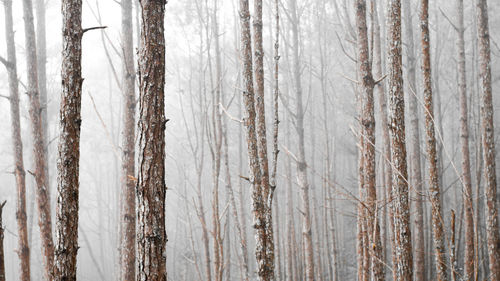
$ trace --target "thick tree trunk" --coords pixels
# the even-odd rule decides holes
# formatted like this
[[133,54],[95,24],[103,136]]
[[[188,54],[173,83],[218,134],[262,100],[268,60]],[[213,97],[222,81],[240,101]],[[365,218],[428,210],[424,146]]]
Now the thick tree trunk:
[[481,117],[482,121],[481,132],[483,145],[484,165],[484,172],[486,195],[486,221],[487,243],[491,280],[500,280],[500,242],[498,216],[497,201],[497,184],[496,171],[494,133],[493,103],[492,96],[491,67],[491,58],[489,29],[487,0],[477,0],[477,8],[479,47],[479,72],[481,96]]
[[164,26],[166,0],[141,0],[142,13],[141,38],[139,53],[139,87],[140,91],[139,106],[140,113],[139,118],[139,162],[138,181],[136,186],[138,209],[137,259],[136,280],[141,281],[151,280],[160,281],[167,281],[165,245],[167,241],[165,227],[165,195],[166,191],[165,178],[165,130],[166,126],[164,93],[165,81],[165,49]]
[[416,60],[414,42],[411,0],[403,0],[404,23],[406,36],[407,72],[408,90],[407,95],[409,102],[410,128],[412,135],[410,139],[410,154],[411,182],[414,192],[415,211],[414,222],[414,272],[416,280],[424,280],[426,275],[425,270],[425,248],[423,212],[423,202],[424,198],[423,189],[422,169],[420,147],[420,130],[418,114],[418,108],[416,80],[416,69],[415,71]]
[[457,36],[457,41],[458,81],[458,92],[460,104],[460,136],[462,160],[462,175],[464,216],[465,224],[465,239],[464,272],[463,279],[467,281],[472,281],[474,273],[474,260],[475,256],[473,207],[472,186],[470,162],[469,140],[468,117],[467,95],[465,50],[464,31],[464,17],[463,0],[457,0]]
[[388,49],[389,107],[389,117],[392,161],[393,165],[393,191],[392,195],[394,214],[394,223],[395,257],[396,262],[395,266],[395,275],[397,280],[406,281],[412,280],[413,272],[413,263],[410,222],[410,212],[408,198],[409,189],[407,181],[408,178],[405,127],[404,99],[402,70],[401,12],[401,4],[400,0],[389,0],[388,20]]
[[373,90],[375,85],[373,78],[369,53],[366,17],[366,0],[358,0],[355,2],[357,35],[357,58],[360,83],[361,105],[361,136],[363,140],[362,150],[363,170],[364,181],[362,186],[366,194],[366,222],[368,242],[370,246],[364,249],[369,249],[371,273],[375,280],[385,280],[384,266],[380,236],[380,229],[378,221],[378,211],[376,190],[375,159],[375,127]]
[[55,255],[54,280],[76,280],[76,274],[78,243],[79,177],[80,144],[81,118],[81,96],[83,79],[81,73],[82,40],[83,32],[81,25],[82,0],[64,0],[62,4],[63,24],[63,46],[61,76],[62,80],[62,88],[60,114],[60,131],[58,163],[58,187],[56,219],[56,238],[57,242]]
[[435,250],[435,263],[437,276],[437,280],[448,281],[447,270],[447,263],[445,255],[445,238],[441,202],[440,198],[441,194],[438,177],[437,154],[435,134],[435,128],[433,108],[433,99],[431,75],[430,40],[428,17],[428,0],[422,0],[421,5],[421,12],[420,16],[421,30],[422,62],[421,69],[422,69],[424,100],[426,138],[426,147],[429,171],[429,193],[431,205],[432,219],[433,242]]
[[124,101],[124,115],[123,119],[124,125],[122,149],[122,177],[121,182],[122,186],[121,221],[122,226],[121,247],[121,280],[133,280],[135,277],[135,243],[136,231],[135,226],[136,222],[135,189],[135,111],[136,104],[135,91],[135,77],[132,16],[132,0],[124,0],[121,2],[122,22],[121,31],[123,52],[122,63],[122,90]]
[[39,223],[42,247],[42,255],[44,259],[44,271],[46,280],[50,280],[51,272],[53,268],[54,260],[54,246],[52,236],[52,227],[50,207],[50,195],[49,186],[46,175],[47,167],[45,148],[46,146],[44,132],[42,127],[42,123],[40,99],[38,84],[37,57],[36,50],[36,42],[33,18],[33,6],[31,0],[23,0],[23,12],[25,28],[26,61],[28,70],[27,89],[28,95],[30,102],[30,110],[29,110],[31,122],[33,141],[33,146],[35,165],[35,172],[37,205],[39,216],[38,224]]
[[30,252],[28,240],[26,204],[26,186],[24,165],[23,156],[23,146],[21,136],[19,98],[17,71],[17,63],[15,49],[15,44],[13,27],[12,6],[12,0],[4,1],[7,51],[7,60],[6,65],[8,77],[10,95],[9,99],[10,105],[12,144],[14,160],[17,196],[17,204],[16,217],[18,229],[18,254],[20,261],[20,280],[25,281],[30,281]]

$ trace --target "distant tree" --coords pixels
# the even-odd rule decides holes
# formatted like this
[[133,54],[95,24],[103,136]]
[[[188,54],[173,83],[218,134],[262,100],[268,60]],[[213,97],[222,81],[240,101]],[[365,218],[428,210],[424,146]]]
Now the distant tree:
[[5,263],[4,248],[3,244],[4,236],[4,231],[5,231],[2,218],[3,208],[5,205],[6,201],[4,201],[4,202],[0,204],[0,281],[4,281],[6,280],[5,267]]
[[474,231],[472,184],[470,161],[469,138],[468,118],[466,70],[465,43],[464,34],[465,30],[464,25],[464,13],[463,0],[457,0],[457,23],[456,21],[457,41],[458,83],[458,91],[460,107],[460,136],[462,160],[462,173],[463,197],[465,229],[464,275],[462,280],[472,281],[475,272],[474,265],[475,254]]
[[135,260],[136,250],[135,246],[136,230],[135,180],[135,110],[136,106],[135,87],[135,77],[133,36],[132,13],[132,0],[122,0],[121,5],[122,19],[121,26],[122,30],[121,37],[123,51],[122,64],[122,91],[124,99],[123,133],[122,156],[122,194],[123,198],[121,214],[122,231],[121,244],[121,276],[122,280],[133,280],[135,277]]
[[165,195],[166,191],[165,178],[165,131],[167,120],[165,116],[165,40],[164,36],[165,0],[141,0],[142,13],[141,36],[139,51],[139,88],[140,92],[139,103],[139,163],[138,180],[136,188],[137,204],[137,227],[137,265],[136,280],[141,281],[151,280],[160,281],[167,281],[165,245],[167,241],[165,229]]
[[54,247],[52,235],[52,224],[50,206],[50,194],[49,185],[46,174],[47,170],[47,161],[45,137],[42,125],[42,107],[40,103],[40,97],[38,77],[36,40],[34,25],[32,0],[23,0],[23,12],[25,31],[25,41],[27,72],[27,92],[29,99],[30,106],[29,112],[31,123],[33,142],[33,150],[35,165],[35,173],[37,206],[39,217],[38,222],[40,229],[42,254],[44,262],[44,272],[46,280],[50,280],[51,273],[54,263]]

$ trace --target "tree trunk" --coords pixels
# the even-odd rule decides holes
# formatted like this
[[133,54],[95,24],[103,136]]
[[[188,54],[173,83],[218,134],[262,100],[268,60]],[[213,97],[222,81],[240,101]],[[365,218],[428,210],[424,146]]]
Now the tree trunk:
[[267,222],[268,216],[267,212],[268,204],[263,196],[265,193],[262,184],[261,160],[268,160],[260,157],[258,137],[262,141],[261,135],[257,136],[256,125],[256,106],[254,94],[252,67],[252,54],[250,26],[250,17],[248,0],[240,0],[240,18],[241,30],[243,71],[244,89],[243,94],[246,113],[245,122],[248,153],[250,175],[249,180],[252,185],[252,202],[253,224],[256,231],[256,253],[258,280],[274,280],[274,256],[272,248],[272,236],[270,240],[268,235],[272,235],[272,232],[267,230],[273,226]]
[[384,270],[384,266],[380,236],[380,229],[378,221],[378,211],[376,190],[375,159],[375,127],[373,90],[375,85],[373,78],[369,53],[366,17],[366,0],[358,0],[355,2],[357,35],[357,58],[361,92],[361,102],[362,106],[361,111],[361,136],[364,140],[361,148],[362,158],[364,163],[363,168],[364,181],[362,186],[366,194],[366,221],[368,241],[370,246],[364,249],[369,249],[371,273],[375,280],[385,280]]
[[414,271],[416,280],[425,280],[425,247],[423,213],[423,187],[421,158],[420,147],[420,133],[418,113],[418,108],[415,65],[416,65],[415,49],[414,44],[411,0],[403,0],[404,23],[406,36],[407,64],[408,93],[410,122],[410,130],[412,133],[410,144],[410,150],[411,184],[414,188],[415,204],[414,235]]
[[301,212],[303,216],[302,233],[304,241],[305,259],[305,272],[306,280],[314,280],[314,254],[312,238],[312,233],[309,196],[309,186],[307,174],[307,167],[305,154],[304,133],[304,119],[305,111],[303,107],[302,87],[300,70],[299,45],[299,12],[297,6],[297,0],[290,0],[290,8],[292,32],[293,71],[293,77],[295,85],[296,99],[295,127],[297,132],[298,144],[297,167],[297,181],[301,191]]
[[388,49],[389,107],[390,116],[389,117],[391,146],[391,152],[393,167],[393,186],[392,195],[394,214],[394,224],[395,256],[396,264],[394,265],[396,273],[395,273],[397,280],[406,281],[412,280],[413,272],[413,263],[411,237],[409,200],[408,195],[409,189],[407,181],[408,177],[407,168],[407,161],[405,127],[404,99],[402,69],[401,38],[401,4],[400,0],[389,0],[388,20]]
[[122,90],[124,101],[124,116],[123,120],[124,124],[123,138],[122,167],[122,188],[121,221],[122,225],[121,248],[121,276],[122,280],[133,280],[135,277],[135,243],[136,231],[135,226],[136,222],[135,189],[135,183],[134,179],[135,173],[135,109],[136,105],[135,90],[135,73],[133,47],[132,3],[132,0],[124,0],[121,2],[122,22],[121,31],[123,52],[122,63]]
[[467,96],[465,49],[464,32],[464,19],[463,0],[457,0],[457,13],[458,17],[457,26],[458,71],[458,90],[460,106],[460,136],[462,159],[462,171],[463,199],[465,227],[464,275],[463,279],[467,281],[472,281],[474,273],[474,260],[475,256],[474,239],[474,230],[472,186],[470,162],[469,139],[468,119]]
[[166,191],[165,178],[165,131],[167,120],[165,116],[164,88],[165,80],[165,48],[164,27],[165,9],[166,1],[141,0],[142,13],[141,38],[139,53],[139,87],[140,91],[139,106],[140,111],[139,122],[139,164],[138,181],[136,186],[138,209],[137,261],[136,280],[141,281],[151,280],[160,281],[167,281],[165,245],[167,241],[165,229],[165,195]]
[[20,261],[20,280],[25,281],[30,281],[30,252],[28,240],[26,204],[26,189],[25,174],[23,156],[23,146],[21,136],[19,98],[17,71],[17,63],[15,49],[15,44],[13,27],[12,6],[12,0],[4,1],[7,51],[7,60],[6,65],[8,76],[10,96],[9,98],[10,104],[12,144],[14,160],[17,196],[16,215],[18,230],[18,254]]
[[54,280],[76,280],[76,274],[78,243],[79,177],[81,115],[81,95],[83,78],[81,76],[82,38],[83,32],[81,25],[82,0],[64,0],[62,4],[63,24],[63,46],[61,76],[62,80],[62,89],[60,113],[60,131],[58,163],[58,195],[56,217],[56,237],[57,241],[55,257]]
[[484,173],[486,194],[485,198],[487,207],[486,216],[487,247],[488,251],[491,280],[500,280],[500,242],[498,216],[497,201],[497,185],[495,155],[493,106],[492,93],[491,70],[491,60],[490,41],[488,17],[488,9],[486,0],[477,0],[477,8],[479,47],[479,72],[481,96],[481,115],[482,121],[481,132],[483,145],[484,165]]
[[5,269],[5,264],[4,249],[3,245],[4,235],[4,231],[3,222],[2,218],[3,208],[5,205],[6,201],[4,201],[4,202],[0,204],[0,281],[4,281],[6,280]]
[[435,263],[437,276],[437,280],[448,280],[447,271],[447,263],[445,255],[445,241],[441,201],[440,199],[441,195],[438,176],[437,155],[435,133],[435,128],[433,108],[433,95],[432,91],[430,49],[430,37],[428,23],[428,0],[422,0],[421,5],[421,12],[420,16],[421,30],[422,62],[421,69],[422,69],[425,115],[426,143],[427,156],[429,169],[429,193],[431,205],[433,240],[435,256]]
[[46,15],[45,17],[46,7],[45,0],[36,0],[35,4],[36,18],[37,23],[36,26],[37,65],[38,75],[38,84],[40,96],[41,112],[41,121],[44,138],[44,152],[46,157],[45,160],[45,174],[48,188],[50,184],[49,168],[48,164],[49,160],[49,144],[48,111],[47,86],[46,64],[47,62],[46,39]]
[[42,125],[40,98],[38,83],[36,44],[33,17],[33,8],[31,0],[23,0],[23,11],[25,30],[26,60],[28,72],[27,87],[27,92],[30,102],[30,110],[29,110],[31,122],[33,142],[33,149],[35,164],[35,172],[37,205],[39,216],[39,221],[42,249],[42,255],[44,258],[44,272],[46,280],[50,280],[51,273],[54,263],[54,246],[52,236],[52,227],[50,205],[50,195],[49,186],[46,175],[47,167],[45,148],[46,146],[44,133]]

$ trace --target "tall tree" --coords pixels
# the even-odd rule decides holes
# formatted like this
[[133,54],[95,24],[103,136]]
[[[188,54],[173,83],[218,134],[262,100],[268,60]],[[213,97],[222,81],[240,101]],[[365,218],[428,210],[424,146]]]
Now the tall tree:
[[297,179],[301,192],[301,212],[303,216],[302,235],[304,240],[305,262],[306,280],[314,280],[314,252],[312,238],[312,228],[310,211],[309,184],[307,174],[307,166],[305,153],[304,132],[304,122],[305,110],[303,104],[303,94],[301,78],[301,69],[299,53],[299,36],[300,18],[296,0],[291,0],[289,13],[292,32],[292,40],[293,74],[296,105],[295,120],[295,128],[297,133],[298,141],[297,170]]
[[165,0],[140,0],[142,11],[141,37],[139,51],[139,88],[140,92],[139,105],[139,163],[138,180],[136,188],[138,205],[137,266],[136,280],[141,281],[152,280],[167,281],[165,246],[167,239],[165,228],[165,195],[166,191],[165,178],[165,131],[166,125],[164,93],[165,81],[165,40],[164,36]]
[[405,118],[402,68],[401,19],[401,0],[390,0],[388,12],[388,56],[389,100],[389,116],[391,147],[391,159],[393,166],[393,187],[392,192],[394,223],[395,257],[396,264],[393,266],[397,280],[406,281],[412,280],[413,272],[413,262],[410,223],[410,212],[408,198],[409,189],[407,181],[408,177],[405,126],[404,122]]
[[361,136],[363,139],[361,150],[363,165],[363,172],[364,178],[362,187],[366,195],[366,203],[367,211],[365,209],[368,240],[370,247],[365,247],[365,249],[370,248],[369,253],[371,257],[371,272],[375,280],[385,280],[384,267],[382,252],[382,247],[380,237],[380,229],[378,221],[378,211],[376,190],[375,159],[375,128],[374,105],[374,99],[373,92],[375,84],[372,73],[371,62],[369,56],[369,46],[366,18],[366,0],[357,0],[355,3],[357,35],[357,58],[359,77],[361,100]]
[[[268,222],[268,209],[270,213],[270,204],[272,197],[272,191],[267,189],[262,184],[262,178],[261,161],[268,161],[267,158],[263,158],[259,151],[262,140],[258,141],[258,138],[265,138],[265,135],[260,135],[261,129],[256,129],[256,107],[260,107],[256,103],[253,83],[252,42],[250,27],[250,16],[248,0],[240,0],[241,49],[243,81],[243,93],[245,112],[244,124],[246,128],[246,134],[250,174],[249,179],[252,186],[252,190],[251,194],[252,202],[253,226],[256,232],[256,239],[255,252],[257,263],[258,280],[274,280],[274,258],[272,232],[272,223]],[[257,110],[259,113],[262,109]]]
[[486,195],[486,219],[487,247],[489,260],[490,276],[491,280],[500,280],[500,241],[497,202],[497,185],[495,155],[494,130],[493,106],[491,72],[491,58],[487,0],[477,0],[477,20],[479,52],[479,74],[481,97],[481,117],[482,121],[481,128],[481,133],[483,145],[484,165],[484,172]]
[[26,204],[26,188],[25,173],[23,155],[23,146],[21,136],[19,97],[17,71],[17,65],[15,45],[13,25],[12,6],[12,0],[4,0],[5,18],[5,28],[7,51],[7,57],[6,61],[2,60],[7,68],[10,95],[9,99],[10,105],[12,144],[14,159],[17,196],[16,215],[18,230],[18,254],[20,261],[20,280],[25,281],[30,281],[30,252],[28,240]]
[[470,162],[469,139],[468,117],[467,94],[465,46],[465,42],[464,35],[465,31],[464,24],[464,13],[463,0],[457,0],[457,24],[456,28],[457,34],[457,51],[458,73],[458,91],[460,107],[460,136],[462,160],[462,172],[463,198],[465,229],[465,245],[464,268],[464,280],[472,281],[474,274],[474,259],[475,255],[474,236],[474,228],[472,186]]
[[54,247],[52,235],[52,224],[50,208],[50,195],[49,186],[46,175],[47,167],[45,149],[46,145],[44,132],[42,126],[40,95],[38,84],[38,74],[37,61],[36,40],[33,17],[33,6],[31,0],[23,0],[23,11],[25,31],[26,60],[27,68],[27,90],[30,103],[30,107],[29,111],[32,130],[34,159],[35,163],[35,172],[37,205],[39,217],[38,222],[40,228],[42,255],[44,259],[44,271],[46,280],[50,280],[51,272],[53,268],[54,260]]
[[421,31],[422,63],[421,67],[423,80],[424,103],[425,117],[426,141],[426,147],[429,171],[429,193],[431,205],[432,226],[433,236],[433,242],[435,250],[435,263],[437,274],[437,280],[448,280],[446,259],[445,254],[445,237],[440,196],[441,195],[438,176],[437,154],[435,132],[435,121],[434,117],[431,68],[430,45],[430,40],[428,14],[428,0],[422,0],[421,5],[420,21]]
[[417,96],[416,77],[416,54],[414,44],[412,13],[411,1],[404,0],[402,4],[404,15],[404,24],[406,36],[405,42],[407,59],[407,69],[406,73],[408,90],[407,94],[409,103],[410,130],[412,133],[410,140],[410,154],[411,182],[414,192],[415,202],[414,231],[413,235],[414,241],[414,271],[416,280],[425,280],[425,244],[424,233],[423,194],[423,190],[422,169],[420,147],[420,132]]
[[135,205],[135,184],[134,180],[135,170],[135,110],[136,106],[135,87],[135,75],[133,41],[132,6],[132,0],[123,0],[121,3],[122,20],[121,25],[122,30],[121,37],[123,51],[122,64],[122,91],[124,99],[124,122],[122,162],[122,194],[123,198],[121,214],[122,231],[121,244],[121,274],[122,280],[133,280],[135,277],[135,241],[136,231],[135,226],[136,222]]
[[58,188],[56,216],[56,240],[55,263],[53,280],[76,280],[76,274],[78,243],[79,180],[80,141],[81,121],[81,96],[83,79],[81,75],[82,37],[84,32],[81,25],[82,15],[82,0],[62,0],[63,28],[62,32],[63,38],[62,65],[61,69],[62,87],[60,113],[60,134],[58,152]]

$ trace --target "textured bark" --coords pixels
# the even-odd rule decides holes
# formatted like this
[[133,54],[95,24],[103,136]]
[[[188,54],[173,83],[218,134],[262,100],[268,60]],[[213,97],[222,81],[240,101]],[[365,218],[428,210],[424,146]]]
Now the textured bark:
[[3,244],[4,236],[4,230],[2,217],[3,213],[3,208],[5,205],[6,201],[4,201],[4,202],[0,204],[0,281],[4,281],[6,280],[5,269],[5,263],[4,248]]
[[456,281],[457,279],[456,257],[455,255],[456,249],[456,235],[455,230],[456,232],[455,223],[455,211],[451,209],[451,219],[450,226],[451,230],[450,249],[450,263],[451,279],[452,281]]
[[433,99],[431,73],[430,40],[428,17],[428,0],[422,0],[421,7],[420,21],[421,29],[422,62],[421,66],[423,81],[423,88],[425,119],[426,141],[426,147],[429,171],[429,194],[431,205],[433,239],[437,280],[448,280],[447,271],[447,263],[445,253],[445,238],[441,202],[441,193],[439,184],[438,173],[437,152],[436,145],[434,116],[433,109]]
[[264,160],[259,153],[259,139],[261,139],[261,135],[257,135],[256,122],[256,106],[254,93],[252,67],[252,52],[250,26],[250,17],[248,0],[240,0],[241,47],[243,67],[243,80],[244,88],[243,93],[246,115],[244,119],[244,124],[246,128],[246,134],[250,175],[249,179],[252,186],[252,202],[253,226],[256,231],[256,248],[255,252],[257,263],[258,280],[274,280],[274,265],[273,240],[268,238],[273,232],[267,230],[273,226],[267,222],[268,217],[267,210],[269,207],[263,195],[265,194],[263,189],[262,182],[261,160],[267,161],[267,156]]
[[395,257],[396,264],[394,265],[395,275],[397,280],[408,281],[412,280],[413,272],[413,262],[410,223],[410,212],[408,198],[409,189],[407,181],[408,177],[407,166],[407,161],[405,127],[404,99],[402,69],[402,57],[401,50],[402,46],[401,35],[401,4],[400,0],[389,0],[388,20],[388,62],[389,94],[389,116],[391,147],[391,158],[393,166],[393,187],[392,192],[394,223]]
[[61,75],[62,79],[62,88],[60,112],[60,134],[58,152],[58,188],[56,216],[56,248],[55,255],[54,280],[76,280],[76,274],[78,242],[79,177],[81,115],[81,93],[82,89],[81,64],[83,31],[81,26],[82,0],[64,0],[62,4],[63,26],[63,45]]
[[138,209],[137,259],[136,280],[141,281],[151,280],[160,281],[167,281],[165,248],[167,240],[165,228],[165,129],[166,125],[164,93],[165,81],[165,49],[164,26],[166,0],[141,0],[142,13],[141,38],[139,52],[139,87],[140,91],[139,106],[139,164],[138,179],[136,190]]
[[458,91],[460,107],[460,139],[462,162],[461,161],[462,171],[462,181],[463,189],[462,193],[463,199],[465,228],[465,235],[464,270],[463,279],[469,281],[473,281],[474,269],[475,250],[474,237],[474,230],[472,186],[470,162],[469,140],[468,117],[467,95],[465,50],[464,31],[464,17],[463,0],[457,0],[457,50],[458,72]]
[[500,241],[497,202],[497,185],[495,155],[493,107],[491,73],[491,60],[490,41],[488,17],[488,9],[486,0],[477,0],[477,7],[478,29],[477,33],[479,38],[479,72],[481,103],[481,131],[483,146],[485,187],[486,199],[486,221],[487,243],[491,280],[500,280]]
[[314,280],[314,253],[312,237],[309,191],[309,186],[305,153],[304,132],[304,119],[305,111],[303,105],[303,98],[301,78],[301,69],[299,53],[299,13],[297,5],[297,0],[290,0],[290,6],[292,37],[293,75],[296,97],[295,127],[297,134],[298,144],[297,167],[297,181],[301,191],[301,212],[303,216],[302,227],[302,233],[304,241],[305,267],[305,280]]
[[9,64],[6,66],[7,70],[10,95],[9,99],[10,103],[11,129],[15,171],[17,197],[16,216],[18,231],[18,254],[20,261],[20,280],[25,281],[30,281],[30,252],[28,240],[26,204],[26,188],[25,173],[23,157],[23,146],[21,136],[19,97],[17,73],[17,64],[13,26],[12,7],[12,0],[4,0],[5,18],[5,29],[7,48],[7,59]]
[[373,91],[375,84],[372,74],[372,70],[369,55],[368,39],[366,17],[366,0],[357,0],[355,3],[357,35],[357,54],[358,70],[360,79],[361,109],[361,136],[364,140],[361,149],[363,164],[363,173],[364,179],[362,188],[366,193],[366,222],[368,242],[369,247],[365,247],[365,249],[370,249],[368,253],[370,256],[370,270],[374,280],[385,280],[384,267],[380,234],[380,229],[378,221],[378,211],[376,190],[375,143],[375,133],[374,100]]
[[37,206],[39,217],[38,222],[40,229],[42,254],[44,262],[44,270],[45,278],[49,281],[54,262],[54,246],[52,236],[52,225],[50,207],[50,195],[49,186],[46,175],[47,167],[45,148],[46,146],[44,132],[42,127],[42,123],[40,99],[38,84],[37,57],[36,50],[36,42],[33,18],[33,6],[31,0],[23,0],[23,13],[25,30],[26,60],[28,72],[27,87],[27,92],[30,102],[30,107],[29,111],[32,130],[34,159],[35,163],[35,173],[36,187]]
[[418,114],[418,108],[416,80],[416,69],[415,71],[416,60],[414,43],[411,0],[403,0],[404,23],[406,36],[407,72],[407,82],[409,90],[407,94],[409,103],[410,130],[412,133],[410,140],[410,153],[409,153],[411,172],[411,178],[410,182],[414,191],[415,214],[414,219],[414,231],[413,235],[414,241],[414,272],[416,280],[424,280],[426,275],[425,268],[425,248],[423,212],[423,188],[422,169],[420,147],[420,130]]
[[122,64],[122,92],[124,99],[124,115],[123,119],[124,125],[122,149],[122,176],[121,183],[122,187],[121,220],[122,227],[121,242],[121,280],[133,280],[135,277],[135,239],[136,235],[135,192],[135,184],[134,180],[135,170],[135,109],[136,105],[135,90],[135,77],[133,35],[132,14],[132,0],[122,0],[121,5],[122,21],[121,26],[122,30],[121,37],[123,51]]

